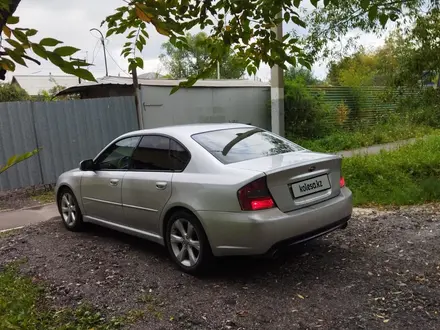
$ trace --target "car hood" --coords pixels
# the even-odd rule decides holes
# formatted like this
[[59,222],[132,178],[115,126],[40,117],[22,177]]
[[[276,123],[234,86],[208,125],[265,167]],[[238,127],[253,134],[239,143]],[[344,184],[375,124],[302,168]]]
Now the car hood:
[[288,167],[299,164],[304,163],[315,162],[313,161],[335,158],[339,158],[339,156],[314,152],[307,150],[282,154],[258,158],[226,165],[233,168],[242,169],[263,172],[268,173],[281,168]]

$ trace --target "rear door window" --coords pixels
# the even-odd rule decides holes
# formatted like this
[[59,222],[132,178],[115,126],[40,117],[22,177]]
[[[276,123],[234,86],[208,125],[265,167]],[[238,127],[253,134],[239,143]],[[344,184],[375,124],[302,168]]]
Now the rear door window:
[[289,141],[264,130],[257,128],[236,128],[198,133],[191,137],[222,163],[227,164],[274,155],[300,151],[305,149]]
[[189,161],[190,157],[189,153],[177,142],[174,140],[164,136],[154,135],[145,135],[142,139],[133,154],[131,169],[134,170],[157,171],[183,171]]

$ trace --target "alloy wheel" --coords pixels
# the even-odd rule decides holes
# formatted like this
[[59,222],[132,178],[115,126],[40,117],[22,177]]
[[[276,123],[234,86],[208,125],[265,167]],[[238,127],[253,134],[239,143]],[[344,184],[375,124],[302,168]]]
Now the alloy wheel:
[[200,255],[200,245],[199,236],[195,228],[188,220],[184,219],[177,219],[172,225],[169,238],[170,240],[172,250],[177,260],[184,266],[188,267],[192,267],[198,262]]
[[77,214],[75,201],[73,197],[70,193],[64,193],[61,200],[61,211],[63,219],[67,226],[71,226],[74,225],[77,218]]

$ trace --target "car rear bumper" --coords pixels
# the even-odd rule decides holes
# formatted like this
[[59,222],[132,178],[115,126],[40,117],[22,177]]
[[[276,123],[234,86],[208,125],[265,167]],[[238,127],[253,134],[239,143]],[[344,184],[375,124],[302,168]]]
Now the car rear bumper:
[[345,227],[352,214],[352,192],[347,188],[343,188],[340,195],[327,201],[288,213],[283,213],[278,208],[254,212],[222,212],[200,211],[197,214],[203,225],[211,245],[214,256],[253,255],[263,255],[282,247],[306,241],[328,233],[336,229]]

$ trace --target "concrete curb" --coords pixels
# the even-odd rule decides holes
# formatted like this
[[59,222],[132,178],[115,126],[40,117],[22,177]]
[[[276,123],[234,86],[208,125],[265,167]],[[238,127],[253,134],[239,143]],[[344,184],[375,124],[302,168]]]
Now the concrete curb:
[[3,213],[17,211],[33,210],[37,210],[48,206],[54,205],[56,203],[45,203],[47,204],[36,205],[28,207],[26,207],[18,209],[6,209],[0,210],[0,214]]

